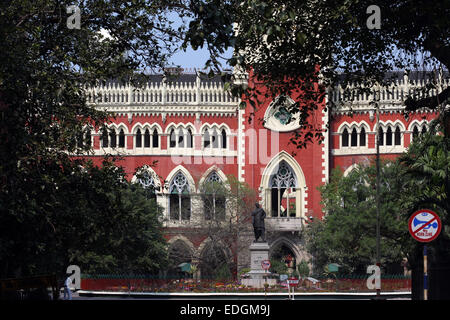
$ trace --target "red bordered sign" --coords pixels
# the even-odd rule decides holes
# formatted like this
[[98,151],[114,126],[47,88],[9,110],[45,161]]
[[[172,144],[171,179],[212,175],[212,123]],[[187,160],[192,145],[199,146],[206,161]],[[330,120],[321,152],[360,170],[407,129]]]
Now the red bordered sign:
[[416,240],[420,242],[430,242],[437,238],[441,231],[442,226],[441,221],[437,214],[431,210],[425,209],[421,209],[412,214],[408,223],[410,235]]

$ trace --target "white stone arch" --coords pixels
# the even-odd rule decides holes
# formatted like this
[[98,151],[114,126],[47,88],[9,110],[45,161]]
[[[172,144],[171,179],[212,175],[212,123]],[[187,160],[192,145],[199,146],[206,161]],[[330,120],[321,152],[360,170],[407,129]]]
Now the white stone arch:
[[[398,119],[394,121],[390,120],[384,121],[380,121],[379,126],[379,128],[381,128],[383,132],[383,143],[384,144],[379,147],[385,148],[402,147],[404,146],[404,136],[406,129],[406,128],[403,122]],[[400,129],[400,144],[398,145],[395,144],[395,132],[397,128],[398,126]],[[392,135],[392,144],[388,145],[387,144],[387,133],[390,127]],[[379,132],[380,131],[376,132],[376,137],[378,137],[379,133]]]
[[165,186],[164,188],[166,192],[169,192],[169,187],[172,180],[179,172],[183,173],[183,174],[187,179],[190,188],[190,192],[192,193],[196,190],[195,186],[195,182],[189,171],[183,166],[179,165],[173,169],[172,170],[168,175],[165,180]]
[[113,129],[115,130],[117,135],[119,134],[120,130],[124,129],[124,134],[127,135],[129,133],[128,128],[124,123],[118,123],[120,124],[112,123],[108,125],[108,128]]
[[203,252],[207,246],[208,245],[215,242],[219,244],[219,246],[223,251],[227,259],[231,259],[232,258],[232,254],[230,249],[223,241],[219,239],[215,239],[214,241],[209,237],[205,238],[198,247],[196,251],[196,257],[200,258]]
[[[201,259],[205,249],[209,246],[207,245],[216,244],[220,248],[225,256],[225,259],[231,264],[233,260],[233,256],[231,251],[229,247],[223,241],[219,239],[215,239],[214,241],[209,237],[205,238],[198,247],[195,253],[195,261],[197,262],[201,262]],[[201,276],[201,270],[199,267],[199,273]]]
[[206,122],[202,124],[199,129],[199,134],[203,135],[205,130],[207,130],[205,129],[211,130],[211,129],[213,125],[213,124],[208,123],[210,122]]
[[308,259],[307,255],[302,251],[298,244],[293,241],[285,236],[282,236],[277,238],[270,244],[269,253],[269,257],[273,256],[277,249],[282,248],[280,247],[284,244],[285,245],[294,253],[297,264],[301,261],[303,260],[307,261]]
[[[280,121],[275,118],[275,114],[280,106],[275,107],[276,101],[280,99],[280,96],[276,96],[266,109],[264,116],[264,127],[270,130],[280,132],[287,132],[295,130],[300,127],[299,120],[299,112],[293,114],[290,122],[286,124],[282,124]],[[287,100],[286,104],[291,105],[295,103],[295,102],[290,96],[286,96],[286,100]]]
[[167,241],[168,245],[168,249],[170,249],[171,245],[178,241],[182,241],[188,247],[190,251],[190,254],[193,260],[194,260],[196,252],[195,246],[193,244],[188,238],[182,235],[175,235],[175,236],[171,238]]
[[145,171],[149,173],[152,178],[154,179],[155,185],[160,191],[162,186],[161,182],[161,178],[149,165],[145,165],[138,169],[138,170],[133,176],[131,180],[131,183],[137,183],[137,178],[136,174],[140,173]]
[[170,252],[174,245],[178,243],[179,243],[183,246],[185,246],[187,250],[186,255],[184,255],[180,257],[175,256],[175,261],[182,262],[188,262],[183,259],[179,259],[181,258],[185,258],[191,261],[191,264],[195,264],[197,261],[195,256],[195,252],[196,252],[195,248],[191,241],[184,236],[182,235],[177,235],[168,240],[167,252],[169,259],[170,257]]
[[144,127],[144,124],[143,124],[139,122],[138,122],[134,124],[131,129],[131,133],[134,135],[136,134],[138,129],[140,129],[142,134],[142,132]]
[[283,161],[288,164],[293,171],[294,172],[297,184],[294,195],[292,195],[291,200],[295,195],[295,206],[296,208],[295,217],[304,217],[306,213],[306,206],[307,188],[305,176],[301,167],[295,159],[286,151],[283,150],[271,159],[265,168],[261,177],[260,188],[259,188],[262,206],[270,217],[271,207],[271,192],[270,180],[272,176],[278,169],[279,164]]
[[357,163],[355,163],[353,164],[346,169],[345,170],[343,174],[344,177],[348,176],[352,170],[353,170],[359,166],[361,164]]
[[428,127],[429,123],[426,119],[420,120],[415,119],[410,123],[408,127],[408,131],[412,133],[414,126],[418,126],[419,131],[420,133],[424,125],[425,126],[426,126],[428,131]]
[[386,130],[389,128],[387,127],[391,127],[392,131],[395,131],[395,129],[397,126],[401,126],[400,127],[401,132],[404,132],[406,130],[405,126],[402,121],[398,120],[393,121],[391,120],[384,121],[380,121],[380,126],[383,127],[384,130]]
[[176,130],[178,127],[180,125],[173,122],[172,122],[168,124],[163,132],[169,136],[172,129]]
[[190,122],[188,122],[186,123],[180,124],[181,127],[187,131],[189,128],[191,131],[193,136],[194,135],[196,134],[196,129],[194,124]]
[[222,182],[227,183],[228,180],[226,176],[220,168],[215,165],[213,165],[205,171],[199,180],[197,191],[199,194],[201,191],[201,187],[204,183],[206,178],[213,172],[215,171],[218,175],[221,178]]

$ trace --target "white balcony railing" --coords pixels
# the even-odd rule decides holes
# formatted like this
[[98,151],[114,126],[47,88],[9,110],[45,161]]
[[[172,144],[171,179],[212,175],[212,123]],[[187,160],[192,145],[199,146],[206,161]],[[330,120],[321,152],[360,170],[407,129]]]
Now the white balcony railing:
[[297,217],[267,217],[265,220],[265,225],[267,230],[272,231],[301,231],[303,226],[303,219],[305,218]]

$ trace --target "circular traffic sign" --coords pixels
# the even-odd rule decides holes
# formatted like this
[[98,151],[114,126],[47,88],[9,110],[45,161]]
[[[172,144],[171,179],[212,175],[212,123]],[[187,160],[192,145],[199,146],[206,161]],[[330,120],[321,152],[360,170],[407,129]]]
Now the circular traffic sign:
[[429,242],[437,238],[441,230],[442,225],[440,219],[436,213],[430,210],[426,209],[422,209],[413,213],[410,218],[408,224],[410,233],[414,239],[420,242]]
[[264,270],[268,270],[271,266],[271,264],[269,260],[262,260],[261,263],[261,265]]

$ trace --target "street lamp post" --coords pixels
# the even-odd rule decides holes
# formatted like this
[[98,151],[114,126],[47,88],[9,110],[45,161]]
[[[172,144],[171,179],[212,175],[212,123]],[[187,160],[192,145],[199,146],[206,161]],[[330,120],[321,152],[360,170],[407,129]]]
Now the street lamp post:
[[[381,268],[380,243],[380,154],[379,147],[380,143],[379,128],[379,117],[380,119],[379,110],[379,85],[377,85],[376,90],[375,96],[376,116],[376,172],[376,265]],[[380,298],[380,293],[381,289],[377,287],[376,292],[377,298]]]

